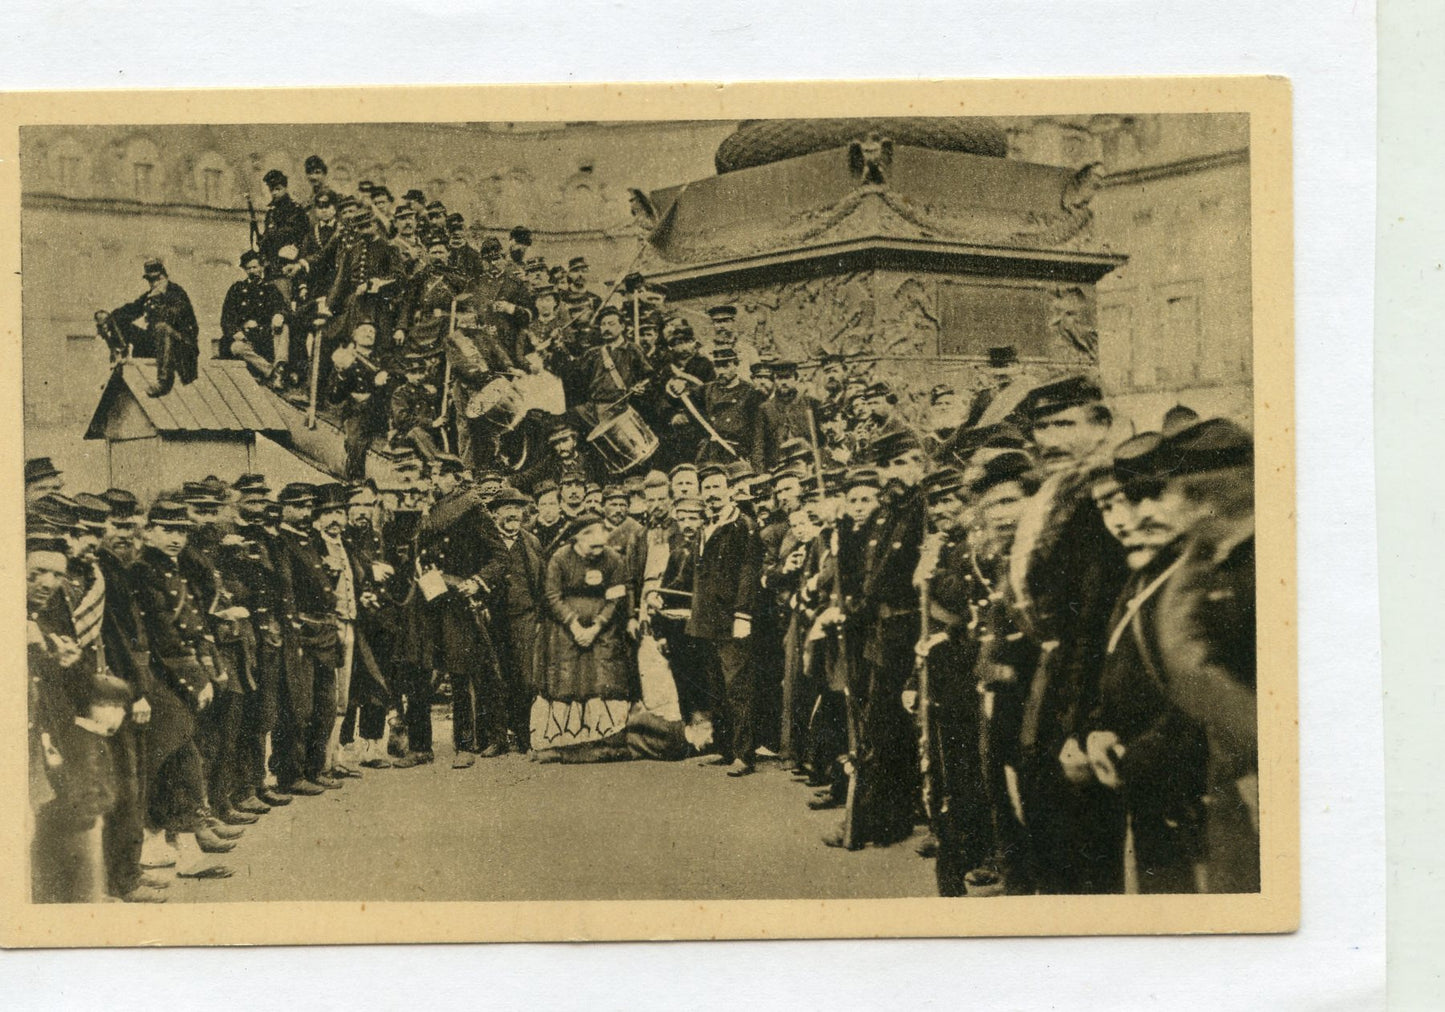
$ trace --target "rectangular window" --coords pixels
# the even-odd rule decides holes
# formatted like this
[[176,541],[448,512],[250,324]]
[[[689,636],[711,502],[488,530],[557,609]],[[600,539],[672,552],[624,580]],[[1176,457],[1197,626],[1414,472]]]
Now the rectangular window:
[[221,191],[222,187],[223,173],[221,169],[205,169],[203,175],[204,197],[204,203],[210,206],[218,206],[223,203]]
[[81,172],[81,159],[77,156],[66,156],[58,159],[57,166],[60,186],[64,192],[70,192],[79,185]]
[[1162,346],[1159,351],[1156,379],[1161,384],[1186,384],[1199,381],[1203,351],[1201,347],[1200,300],[1195,292],[1180,292],[1166,297],[1163,307]]
[[142,162],[133,163],[134,177],[134,194],[137,200],[148,200],[152,198],[152,191],[154,171],[154,165]]
[[1048,325],[1051,296],[1046,288],[983,282],[983,283],[940,284],[938,299],[939,354],[943,356],[985,356],[989,347],[1013,345],[1021,357],[1048,357],[1051,345]]

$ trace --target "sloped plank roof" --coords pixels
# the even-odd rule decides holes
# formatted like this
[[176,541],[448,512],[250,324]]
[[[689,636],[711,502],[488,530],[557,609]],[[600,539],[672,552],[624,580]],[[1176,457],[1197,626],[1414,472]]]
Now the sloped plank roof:
[[130,360],[117,367],[106,386],[86,433],[86,439],[104,438],[106,421],[115,397],[132,396],[150,422],[160,433],[233,433],[254,432],[287,433],[288,427],[280,399],[251,376],[244,362],[229,360],[204,360],[199,365],[198,376],[194,383],[183,385],[178,382],[164,397],[152,398],[146,392],[155,380],[155,363],[151,360]]

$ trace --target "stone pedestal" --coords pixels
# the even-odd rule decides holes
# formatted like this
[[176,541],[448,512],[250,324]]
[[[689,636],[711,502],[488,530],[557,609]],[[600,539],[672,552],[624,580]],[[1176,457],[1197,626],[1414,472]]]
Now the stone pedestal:
[[[856,372],[890,381],[900,393],[903,410],[921,421],[928,391],[939,382],[951,382],[963,397],[987,382],[981,368],[990,347],[1014,346],[1024,373],[1097,367],[1094,283],[1127,258],[1091,242],[1089,202],[1099,178],[1093,165],[1075,171],[1005,159],[977,120],[953,134],[967,139],[950,151],[890,141],[887,121],[869,121],[853,142],[770,161],[764,156],[736,157],[747,144],[729,137],[719,151],[719,167],[747,166],[651,194],[659,219],[641,268],[650,281],[666,286],[669,305],[692,319],[705,344],[711,330],[704,310],[722,302],[736,305],[739,346],[808,364],[827,351],[857,356]],[[950,137],[947,129],[924,134],[905,126],[898,131],[923,142]],[[837,143],[841,127],[803,132],[825,143]],[[799,144],[779,145],[773,135],[770,150],[797,152]]]

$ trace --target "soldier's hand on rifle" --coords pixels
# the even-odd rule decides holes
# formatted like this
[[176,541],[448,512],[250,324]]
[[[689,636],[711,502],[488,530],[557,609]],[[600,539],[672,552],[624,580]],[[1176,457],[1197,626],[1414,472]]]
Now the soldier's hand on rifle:
[[1115,763],[1123,757],[1124,747],[1113,731],[1093,731],[1086,738],[1086,752],[1093,774],[1100,783],[1112,789],[1118,789],[1121,785],[1121,779]]
[[146,698],[142,697],[133,702],[131,706],[131,715],[136,725],[143,726],[149,723],[151,716],[151,706]]
[[926,659],[934,648],[946,640],[947,632],[937,632],[924,639],[920,639],[915,645],[915,656],[921,659]]
[[915,690],[907,689],[902,691],[901,696],[901,702],[904,709],[910,713],[917,713],[918,707],[918,692]]
[[61,666],[65,668],[71,667],[81,659],[81,649],[74,639],[69,637],[51,633],[51,639],[55,647],[57,658]]
[[394,344],[399,345],[403,344],[405,342],[407,335],[405,330],[401,328],[394,329],[393,338]]
[[1071,737],[1064,744],[1058,756],[1064,775],[1069,782],[1078,785],[1087,783],[1094,778],[1088,755],[1080,746],[1076,738]]
[[648,380],[644,380],[632,385],[629,389],[629,395],[639,395],[647,389],[648,385]]
[[446,415],[441,415],[431,421],[430,427],[437,428],[446,424],[447,420]]
[[640,621],[635,617],[628,619],[626,627],[628,637],[634,640],[638,638],[640,627]]
[[505,315],[509,315],[515,313],[517,308],[514,303],[504,300],[499,299],[492,301],[491,306],[492,310]]
[[389,379],[388,371],[384,370],[378,370],[374,377],[374,384],[379,387],[385,386]]
[[199,693],[197,699],[197,706],[198,710],[204,710],[211,702],[214,695],[212,684],[208,683]]
[[732,631],[732,639],[745,639],[749,637],[751,633],[751,622],[750,618],[742,616],[735,616]]

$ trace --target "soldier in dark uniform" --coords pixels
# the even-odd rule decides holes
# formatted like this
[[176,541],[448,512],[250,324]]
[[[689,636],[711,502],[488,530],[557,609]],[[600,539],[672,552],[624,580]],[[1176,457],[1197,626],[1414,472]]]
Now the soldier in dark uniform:
[[150,696],[153,726],[148,743],[150,781],[148,795],[150,824],[166,831],[168,841],[178,850],[177,875],[203,878],[228,877],[233,873],[224,865],[211,865],[201,857],[199,839],[207,828],[205,820],[206,790],[204,766],[195,738],[198,716],[211,705],[218,691],[212,665],[205,663],[212,655],[205,612],[210,603],[204,592],[186,576],[180,561],[194,523],[185,505],[160,499],[149,511],[144,546],[129,573],[149,643],[154,680]]
[[354,240],[341,248],[332,285],[326,295],[326,307],[336,320],[330,329],[331,343],[336,343],[337,335],[350,334],[358,323],[368,322],[375,326],[378,334],[391,334],[394,330],[394,299],[400,299],[399,283],[404,276],[400,255],[390,241],[380,234],[378,218],[367,209],[360,209],[351,222],[355,235]]
[[475,752],[490,758],[506,752],[507,711],[499,662],[489,624],[491,611],[502,588],[509,551],[485,503],[473,489],[459,486],[453,468],[443,465],[436,478],[439,496],[421,520],[417,537],[417,559],[424,576],[418,588],[437,591],[429,600],[429,628],[436,650],[436,667],[451,679],[454,717],[455,768],[467,768],[475,762]]
[[539,612],[542,606],[545,569],[543,546],[535,533],[524,528],[525,510],[532,504],[530,499],[515,488],[504,487],[492,498],[490,507],[503,543],[507,549],[506,564],[494,621],[504,683],[507,718],[507,742],[512,751],[525,754],[530,748],[530,706],[540,687],[535,667]]
[[143,276],[150,286],[139,298],[113,311],[111,316],[120,326],[136,357],[155,357],[157,381],[147,392],[151,397],[161,397],[170,391],[177,375],[183,385],[194,381],[197,375],[199,351],[198,339],[199,328],[190,299],[183,288],[170,280],[163,262],[158,259],[150,259],[143,264]]
[[290,803],[290,796],[266,788],[266,739],[276,726],[279,693],[282,689],[284,656],[282,601],[284,589],[276,560],[278,506],[262,497],[270,490],[252,485],[260,495],[239,502],[236,532],[240,542],[229,546],[224,563],[233,584],[233,594],[245,597],[235,602],[247,608],[254,638],[253,674],[254,688],[243,696],[240,732],[235,766],[234,809],[256,815]]
[[102,839],[110,894],[123,897],[154,898],[153,890],[165,880],[143,873],[140,864],[144,838],[146,803],[143,741],[152,714],[148,697],[152,681],[149,647],[128,572],[137,552],[136,534],[138,503],[133,495],[121,489],[110,489],[100,496],[76,496],[84,519],[105,524],[94,559],[105,588],[101,633],[108,672],[126,683],[131,694],[130,719],[122,724],[108,745],[115,763],[116,804],[104,822]]
[[[470,305],[476,314],[476,325],[489,341],[499,346],[507,353],[509,367],[521,361],[527,349],[522,336],[534,316],[531,294],[524,280],[494,261],[485,263],[484,271],[474,277],[468,290],[472,297]],[[447,233],[443,225],[438,234],[445,239]]]
[[735,327],[738,313],[736,306],[731,304],[723,304],[709,307],[706,312],[711,322],[713,330],[712,339],[712,350],[714,354],[724,348],[735,348],[737,340]]
[[[918,485],[923,473],[924,453],[912,432],[901,431],[871,445],[871,454],[886,482],[865,555],[862,585],[848,609],[855,625],[866,630],[862,658],[867,688],[863,701],[854,846],[867,842],[885,845],[902,841],[911,834],[917,798],[918,770],[913,724],[902,703],[902,692],[912,673],[914,652],[919,630],[918,591],[913,582],[925,527],[925,507]],[[844,846],[843,832],[824,838],[828,846]]]
[[728,349],[716,352],[713,359],[717,377],[704,388],[701,406],[703,413],[721,436],[731,444],[733,453],[710,438],[701,448],[697,458],[699,464],[745,458],[750,452],[752,430],[762,401],[759,391],[738,375],[739,364],[736,351]]
[[329,171],[326,163],[320,155],[312,154],[306,158],[303,169],[309,185],[311,194],[306,209],[312,216],[324,197],[334,204],[339,197],[329,185],[328,180]]
[[459,213],[449,213],[446,222],[446,233],[449,250],[448,262],[450,267],[464,277],[470,279],[477,279],[484,273],[485,265],[477,249],[470,245],[466,238],[466,225],[464,216]]
[[712,361],[698,353],[696,338],[690,326],[684,321],[673,330],[657,364],[646,399],[649,415],[661,443],[651,465],[665,470],[685,460],[694,460],[705,433],[682,403],[682,396],[687,396],[698,410],[702,410],[703,393],[707,385],[716,379],[717,373]]
[[[999,568],[1023,500],[1038,487],[1029,457],[1015,452],[994,459],[973,482],[954,468],[945,468],[926,477],[924,485],[933,531],[926,540],[918,570],[919,580],[928,582],[929,610],[919,649],[928,666],[928,699],[911,703],[920,720],[929,719],[930,751],[924,785],[926,805],[937,844],[936,874],[940,896],[965,896],[970,871],[991,881],[1003,873],[999,853],[1017,834],[1000,837],[999,821],[1008,815],[994,776],[996,765],[989,755],[986,724],[995,710],[992,700],[992,665],[1006,661],[1006,633],[995,620],[1002,597]],[[966,498],[974,502],[975,526],[967,528]]]
[[691,612],[686,629],[687,635],[706,644],[709,702],[719,754],[712,763],[729,766],[728,776],[741,777],[754,772],[756,747],[754,674],[750,662],[752,624],[759,594],[762,553],[755,525],[732,500],[727,471],[715,463],[699,469],[701,491],[710,513],[697,545]]
[[309,291],[317,295],[324,295],[330,291],[339,259],[342,228],[338,218],[338,200],[324,191],[316,197],[312,210],[313,218],[298,248],[299,256],[297,263],[289,268],[294,276],[298,272],[306,274]]
[[299,247],[306,235],[310,223],[305,210],[289,195],[288,180],[285,174],[278,169],[271,169],[262,179],[270,194],[270,201],[266,211],[259,249],[265,260],[267,277],[273,279],[283,277],[280,250],[286,246]]
[[437,356],[407,348],[401,359],[401,367],[406,382],[393,388],[389,400],[388,434],[392,445],[411,446],[424,459],[433,459],[439,450],[437,443],[439,430],[440,392],[430,380],[435,368]]
[[1111,462],[1104,452],[1112,421],[1097,384],[1082,376],[1070,376],[1040,384],[1023,396],[1018,413],[1028,421],[1032,450],[1047,478],[1023,510],[1009,559],[1008,601],[1013,618],[1039,656],[1033,670],[1019,672],[1023,702],[1014,739],[1000,746],[1015,758],[1017,798],[1028,834],[1028,861],[1019,861],[1010,888],[1057,894],[1117,892],[1122,888],[1122,810],[1117,795],[1096,783],[1080,735],[1088,714],[1095,708],[1109,631],[1107,621],[1128,575],[1125,550],[1105,527],[1090,493],[1093,472]]
[[566,287],[561,296],[562,307],[572,319],[580,319],[584,325],[590,322],[601,303],[601,297],[588,289],[589,264],[584,256],[575,256],[569,260],[566,270]]
[[283,513],[276,544],[276,562],[283,590],[284,690],[280,693],[277,725],[273,735],[271,764],[281,790],[292,795],[315,796],[342,783],[326,775],[327,741],[334,719],[337,670],[341,662],[341,642],[336,618],[334,582],[324,562],[311,521],[318,499],[315,485],[291,482],[277,496]]
[[[1217,793],[1206,807],[1205,796],[1223,785],[1209,782],[1210,751],[1205,725],[1174,702],[1171,673],[1164,663],[1169,638],[1178,628],[1161,625],[1161,601],[1184,565],[1184,550],[1191,533],[1204,521],[1213,519],[1220,501],[1212,494],[1185,493],[1185,486],[1217,484],[1229,469],[1250,465],[1253,450],[1248,435],[1228,421],[1213,418],[1154,441],[1142,451],[1128,452],[1149,437],[1136,437],[1116,450],[1114,478],[1133,507],[1134,539],[1149,550],[1130,552],[1132,572],[1109,621],[1109,634],[1096,708],[1084,744],[1094,776],[1105,787],[1121,793],[1133,838],[1134,879],[1141,893],[1184,893],[1209,887],[1200,875],[1207,855],[1206,811],[1222,804],[1244,811],[1237,792]],[[1100,500],[1100,485],[1094,484],[1095,499]]]
[[771,373],[775,382],[774,393],[762,403],[757,413],[748,457],[759,471],[770,471],[780,465],[782,445],[791,439],[811,440],[816,427],[816,401],[798,389],[798,368],[795,362],[777,361],[772,364]]
[[350,344],[337,348],[332,355],[333,368],[326,393],[326,402],[339,407],[346,453],[345,475],[348,480],[360,480],[366,477],[366,459],[372,441],[388,432],[388,388],[390,373],[375,355],[376,329],[371,323],[361,322],[353,331]]
[[260,254],[249,249],[241,254],[240,265],[248,276],[231,284],[223,302],[220,320],[221,338],[219,359],[244,359],[258,378],[264,381],[271,379],[277,361],[273,338],[273,327],[286,326],[288,311],[286,301],[277,287],[264,279],[264,264]]
[[652,376],[652,370],[637,347],[625,341],[620,310],[614,306],[607,306],[598,312],[596,321],[601,342],[587,350],[578,362],[579,386],[585,393],[584,415],[589,424],[596,424],[607,407],[643,392]]
[[[394,734],[395,748],[390,749],[392,765],[397,768],[409,768],[434,762],[431,716],[434,665],[431,655],[434,645],[428,638],[426,603],[415,582],[416,566],[416,538],[422,516],[420,500],[408,496],[395,508],[385,514],[381,528],[382,559],[391,569],[391,575],[380,583],[379,593],[384,603],[396,608],[399,625],[393,645],[392,666],[396,704],[404,735]],[[447,454],[423,465],[428,469],[442,466],[443,459],[459,467],[458,459]]]
[[[108,815],[116,799],[113,762],[108,741],[122,724],[131,695],[124,683],[106,674],[97,641],[83,643],[76,624],[77,595],[66,595],[72,580],[67,559],[76,538],[49,524],[50,518],[71,525],[76,521],[73,505],[57,503],[53,511],[27,517],[26,562],[30,793],[34,824],[30,842],[31,902],[99,902],[106,885],[106,870],[89,843],[97,819]],[[163,901],[164,895],[147,890],[133,899]]]
[[449,251],[444,234],[432,234],[426,239],[425,259],[407,281],[398,305],[394,338],[396,344],[421,353],[440,353],[442,341],[452,324],[451,312],[454,300],[466,290],[470,278],[451,267],[448,261]]

